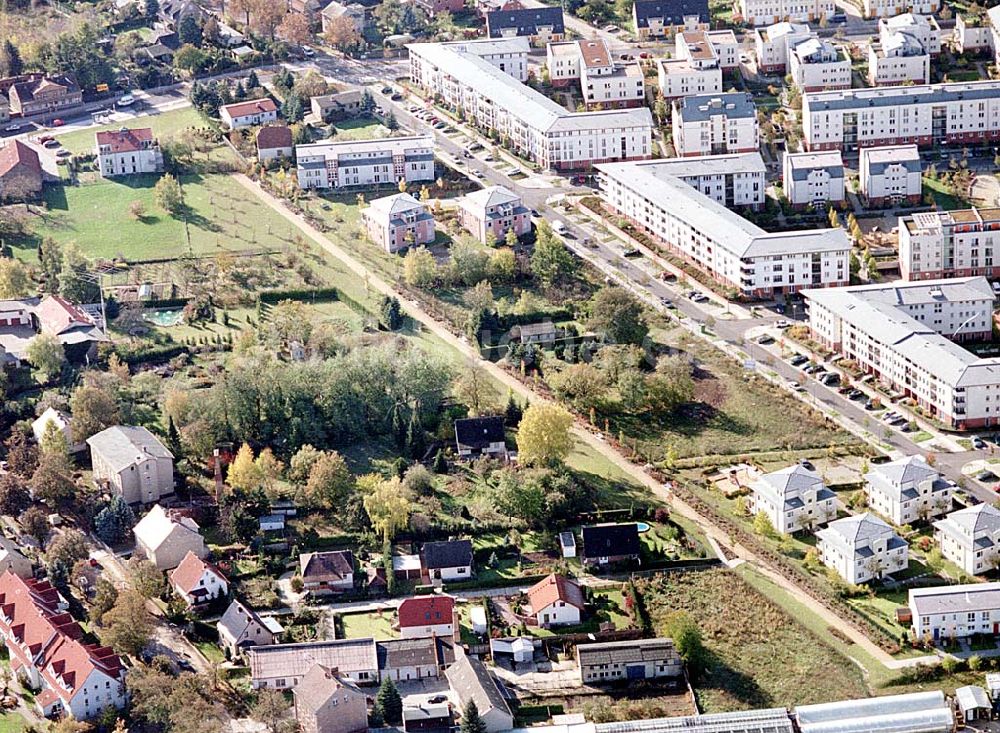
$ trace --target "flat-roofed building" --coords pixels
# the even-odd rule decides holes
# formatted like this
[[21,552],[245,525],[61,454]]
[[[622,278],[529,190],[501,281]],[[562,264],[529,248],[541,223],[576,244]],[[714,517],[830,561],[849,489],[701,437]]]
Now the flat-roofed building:
[[758,209],[764,206],[767,168],[759,152],[715,155],[692,158],[659,159],[636,164],[645,173],[657,177],[670,176],[678,179],[727,208],[745,208]]
[[909,280],[921,280],[982,275],[992,278],[1000,277],[1000,208],[972,208],[967,210],[933,211],[899,217],[899,261],[902,278]]
[[812,38],[814,34],[807,24],[793,23],[783,21],[764,28],[758,28],[754,30],[754,44],[757,61],[758,70],[763,74],[785,73],[788,67],[789,51],[796,43]]
[[740,14],[746,23],[751,26],[758,26],[769,25],[783,21],[806,22],[818,22],[823,18],[829,19],[833,17],[836,9],[833,0],[739,0],[738,7]]
[[827,40],[813,37],[800,41],[790,48],[788,55],[788,70],[794,85],[807,92],[850,88],[852,71],[851,60],[844,49]]

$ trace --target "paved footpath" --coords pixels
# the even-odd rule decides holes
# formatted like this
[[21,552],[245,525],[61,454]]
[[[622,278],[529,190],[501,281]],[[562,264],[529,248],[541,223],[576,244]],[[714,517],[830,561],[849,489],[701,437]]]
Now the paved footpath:
[[[889,669],[899,669],[936,659],[932,657],[913,658],[902,660],[895,659],[873,642],[861,631],[845,621],[794,583],[770,568],[763,559],[747,548],[732,542],[726,534],[646,472],[578,423],[573,428],[575,436],[592,451],[605,457],[628,475],[670,503],[674,511],[698,524],[711,541],[731,548],[742,559],[753,564],[756,569],[792,595],[830,626],[835,628]],[[284,203],[243,174],[233,174],[237,181],[339,261],[378,292],[399,298],[409,316],[437,337],[480,365],[497,381],[510,389],[522,399],[530,398],[533,403],[550,402],[494,363],[481,359],[479,352],[464,339],[457,337],[425,311],[417,302],[411,300],[328,238],[324,234],[287,208]]]

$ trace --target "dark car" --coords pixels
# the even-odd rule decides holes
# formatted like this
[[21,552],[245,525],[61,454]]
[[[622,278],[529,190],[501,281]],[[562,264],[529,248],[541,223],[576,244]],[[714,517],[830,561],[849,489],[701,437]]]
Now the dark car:
[[808,362],[810,360],[806,356],[799,354],[789,359],[789,363],[793,366],[797,367]]
[[816,469],[813,463],[807,459],[800,459],[799,465],[808,470],[813,471]]
[[865,397],[865,393],[857,389],[853,389],[848,396],[852,401],[856,401],[861,399]]
[[767,334],[764,334],[757,339],[757,343],[761,345],[768,345],[774,343],[775,339],[771,336]]
[[985,449],[986,445],[984,441],[978,437],[973,439],[972,444],[975,449],[980,450]]
[[864,405],[864,409],[869,411],[874,410],[878,407],[878,403],[873,399],[870,398],[866,400]]
[[997,480],[997,477],[995,473],[989,470],[984,470],[978,473],[977,473],[975,477],[977,480],[985,482]]
[[428,703],[433,704],[440,704],[445,702],[449,699],[446,695],[436,695],[428,699]]

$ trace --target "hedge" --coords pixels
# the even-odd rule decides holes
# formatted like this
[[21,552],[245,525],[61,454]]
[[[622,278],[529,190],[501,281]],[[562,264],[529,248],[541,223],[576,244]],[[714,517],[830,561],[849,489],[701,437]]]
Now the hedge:
[[506,329],[516,326],[531,324],[547,320],[554,321],[562,321],[573,320],[575,316],[572,312],[566,309],[558,309],[547,311],[539,311],[523,314],[506,314],[500,317],[501,324]]
[[187,351],[187,347],[180,344],[171,344],[167,345],[159,345],[133,350],[128,350],[119,345],[115,347],[115,352],[122,361],[131,366],[152,362],[165,362]]
[[500,578],[490,582],[476,580],[455,582],[447,582],[443,585],[446,591],[487,589],[494,588],[504,588],[525,585],[533,585],[549,576],[546,575],[530,575],[521,577],[507,578]]
[[338,288],[334,287],[326,288],[298,288],[263,290],[258,295],[258,300],[263,303],[273,305],[285,300],[302,301],[317,301],[340,300],[341,294]]
[[166,298],[164,299],[151,299],[142,301],[142,305],[147,308],[160,308],[164,309],[173,308],[183,308],[192,300],[189,298]]

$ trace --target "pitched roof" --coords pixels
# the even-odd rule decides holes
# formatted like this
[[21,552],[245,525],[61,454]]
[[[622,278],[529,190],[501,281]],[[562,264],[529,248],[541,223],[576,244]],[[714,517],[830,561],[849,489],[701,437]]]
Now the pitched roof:
[[473,192],[466,195],[461,199],[461,203],[468,208],[484,209],[494,206],[510,203],[521,204],[521,197],[512,192],[504,186],[494,185]]
[[1000,510],[992,505],[984,503],[952,512],[942,519],[934,523],[935,529],[946,534],[957,542],[970,549],[974,548],[978,550],[993,547],[996,539],[1000,536]]
[[356,695],[366,699],[365,693],[358,688],[356,684],[344,675],[336,668],[317,663],[310,668],[295,687],[293,691],[296,701],[296,708],[314,714],[325,706],[334,695]]
[[528,36],[537,35],[539,27],[551,26],[553,34],[561,34],[565,33],[563,11],[560,6],[552,7],[525,8],[491,11],[486,15],[488,34],[491,38],[501,37],[503,29],[515,29],[518,36]]
[[212,564],[203,560],[189,550],[181,562],[170,574],[170,582],[177,589],[189,594],[198,587],[198,583],[206,571],[213,574],[224,583],[228,583],[224,575]]
[[684,24],[684,16],[698,16],[700,22],[709,23],[709,13],[708,0],[636,0],[634,3],[633,12],[638,28],[649,28],[649,19],[657,19],[662,18],[665,25],[679,26]]
[[19,140],[14,140],[0,149],[0,177],[5,176],[19,166],[23,166],[39,174],[42,170],[38,153],[29,146]]
[[11,95],[16,95],[21,102],[32,100],[37,95],[60,89],[65,89],[67,94],[79,91],[79,87],[73,79],[66,75],[53,75],[34,78],[14,84],[11,89]]
[[120,425],[110,427],[90,437],[86,441],[92,452],[100,456],[116,473],[130,466],[139,464],[150,459],[172,459],[173,455],[149,430],[141,426],[127,426]]
[[461,448],[482,449],[493,443],[501,443],[505,441],[505,432],[502,418],[498,416],[482,416],[484,417],[467,418],[456,420],[454,424],[457,445]]
[[142,542],[146,547],[154,551],[164,544],[172,536],[179,536],[185,533],[195,534],[200,536],[199,527],[193,519],[183,516],[171,517],[164,508],[157,504],[137,523],[133,530],[137,540]]
[[817,532],[817,537],[828,540],[832,539],[850,548],[856,548],[867,545],[872,541],[888,534],[889,538],[889,548],[896,547],[899,543],[906,544],[903,540],[897,536],[891,526],[871,512],[839,519],[832,522],[824,529]]
[[38,319],[41,331],[58,336],[76,328],[92,328],[95,324],[93,318],[78,305],[73,303],[58,295],[51,295],[44,298],[35,309],[35,314]]
[[471,541],[467,539],[457,540],[429,542],[424,544],[422,550],[425,569],[436,569],[471,566],[473,561],[473,550]]
[[256,136],[257,150],[283,148],[288,148],[292,146],[292,133],[290,128],[284,125],[268,125],[259,129]]
[[717,115],[724,115],[728,118],[752,118],[756,116],[756,107],[751,94],[743,92],[732,92],[728,93],[712,93],[686,96],[674,101],[675,113],[680,113],[684,122],[706,121]]
[[585,605],[583,594],[579,585],[575,581],[564,576],[553,573],[530,588],[527,592],[528,600],[533,612],[537,614],[543,609],[559,601],[583,610]]
[[496,681],[482,661],[463,655],[458,656],[454,664],[446,670],[446,676],[452,689],[456,693],[463,708],[470,699],[475,701],[480,715],[485,715],[495,710],[512,717],[511,710]]
[[108,131],[100,131],[95,134],[98,146],[110,146],[110,153],[136,152],[145,148],[153,141],[153,134],[151,128],[143,128],[129,129],[124,127],[118,130]]
[[632,523],[622,524],[603,524],[584,527],[582,531],[583,547],[583,556],[588,558],[638,555],[640,551],[640,543],[637,524]]
[[238,639],[251,624],[257,625],[270,630],[270,628],[256,612],[239,601],[234,599],[218,622],[216,627],[221,631],[225,631],[234,639]]
[[401,603],[398,610],[399,624],[400,628],[406,628],[453,623],[455,602],[451,596],[441,595],[409,597]]
[[376,213],[387,219],[391,219],[396,216],[413,210],[426,211],[427,206],[408,193],[398,193],[372,200],[365,212]]
[[454,642],[437,636],[405,639],[380,640],[375,642],[378,659],[378,667],[380,671],[410,667],[448,666],[454,662],[455,658]]
[[680,658],[672,639],[666,638],[657,638],[586,644],[577,645],[577,654],[579,666],[589,666],[597,664],[618,664],[651,661],[668,660],[680,662]]
[[752,487],[754,492],[758,492],[773,499],[777,506],[783,506],[787,509],[803,507],[802,493],[809,491],[816,491],[816,500],[823,500],[833,497],[834,493],[824,484],[821,477],[816,473],[799,464],[795,464],[786,468],[760,476]]
[[327,551],[329,552],[305,553],[300,556],[300,573],[303,579],[307,581],[336,580],[345,580],[354,573],[354,560],[353,553],[349,551]]
[[257,114],[277,111],[277,106],[273,100],[267,97],[260,99],[252,100],[225,105],[219,111],[225,110],[231,118],[235,118]]

